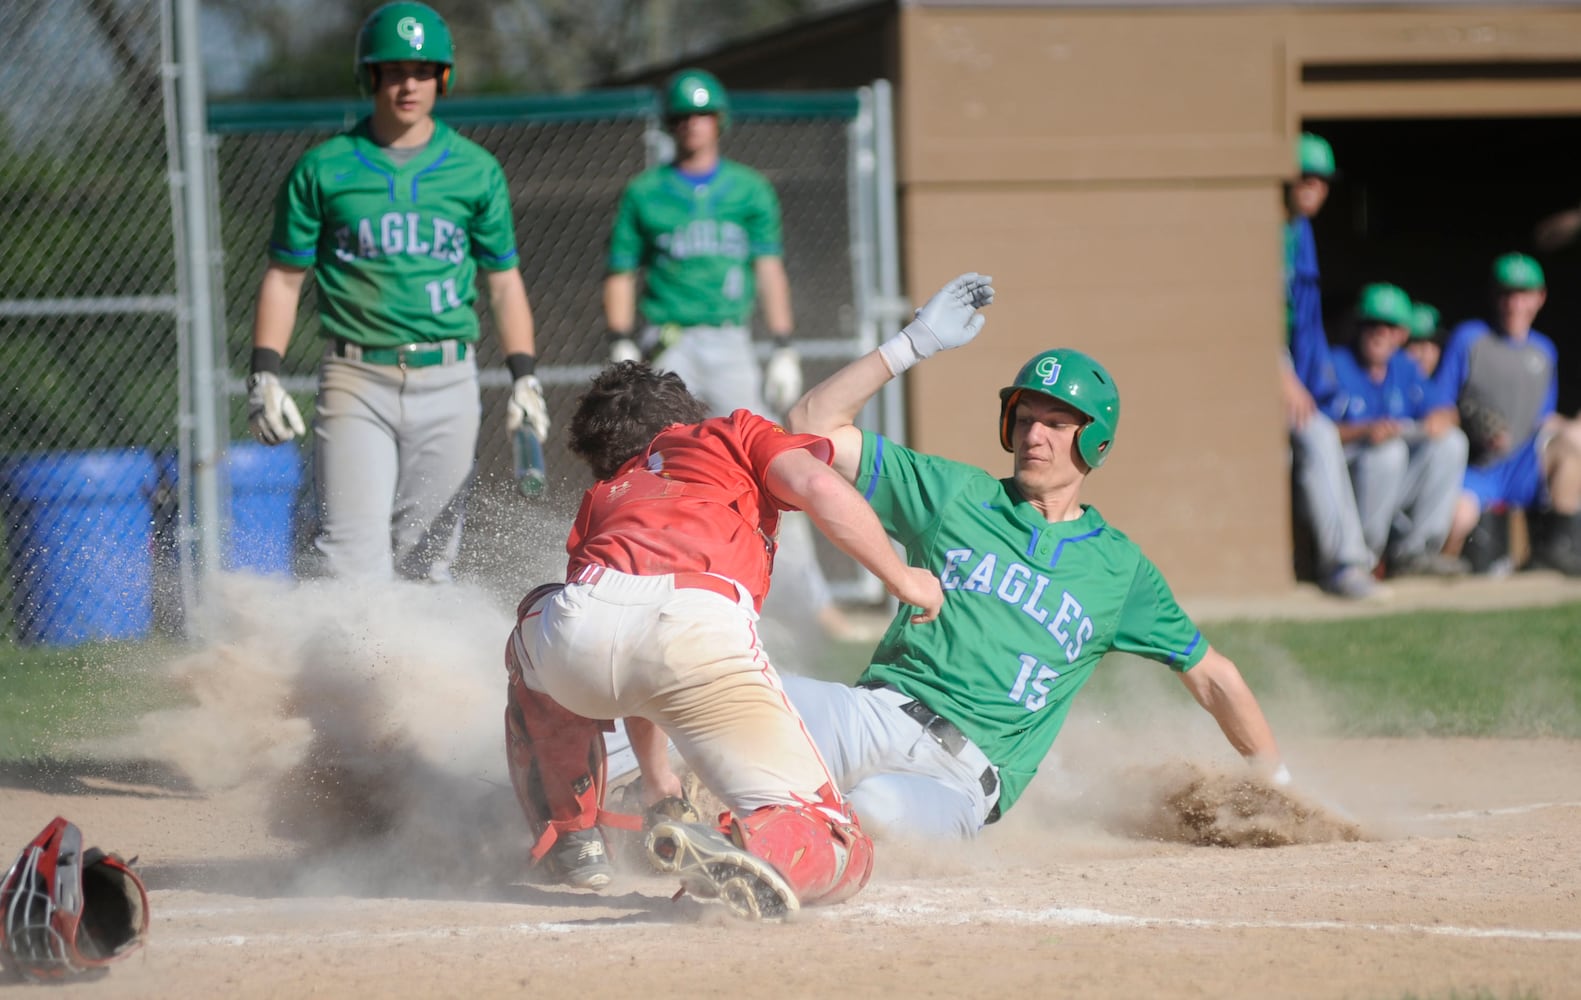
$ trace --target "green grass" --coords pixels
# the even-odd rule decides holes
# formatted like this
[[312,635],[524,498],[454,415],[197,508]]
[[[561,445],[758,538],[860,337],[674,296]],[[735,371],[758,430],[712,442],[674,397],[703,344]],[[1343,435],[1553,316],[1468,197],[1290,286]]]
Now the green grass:
[[66,753],[75,742],[90,737],[112,737],[131,731],[139,717],[150,710],[182,703],[182,695],[162,667],[181,652],[179,644],[162,640],[143,643],[96,643],[64,648],[0,645],[0,759],[34,758]]
[[[1581,604],[1558,607],[1475,613],[1434,611],[1341,621],[1301,622],[1225,622],[1204,629],[1209,641],[1236,663],[1262,701],[1317,699],[1328,717],[1333,736],[1469,736],[1581,738]],[[1169,684],[1155,664],[1105,663],[1076,700],[1093,708],[1123,704],[1137,683]],[[829,678],[852,679],[865,665],[868,647],[841,644],[822,673]]]

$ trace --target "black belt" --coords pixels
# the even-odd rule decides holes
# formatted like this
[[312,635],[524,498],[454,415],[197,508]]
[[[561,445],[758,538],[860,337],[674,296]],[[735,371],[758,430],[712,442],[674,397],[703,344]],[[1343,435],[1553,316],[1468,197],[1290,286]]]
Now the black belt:
[[[957,726],[918,700],[912,699],[899,705],[900,710],[920,725],[924,731],[952,756],[957,757],[969,741]],[[978,776],[985,800],[994,796],[999,786],[997,774],[991,764]],[[887,688],[902,693],[885,682],[877,681],[859,682],[858,687],[869,689]],[[985,824],[995,823],[1001,816],[997,801],[985,820]]]

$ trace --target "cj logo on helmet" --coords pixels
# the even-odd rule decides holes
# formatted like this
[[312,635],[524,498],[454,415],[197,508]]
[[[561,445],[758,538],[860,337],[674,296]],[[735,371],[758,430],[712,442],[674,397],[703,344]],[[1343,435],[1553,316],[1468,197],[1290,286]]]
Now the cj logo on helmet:
[[401,19],[397,24],[397,34],[403,39],[409,42],[414,50],[421,50],[425,42],[425,34],[423,24],[415,17],[409,16]]
[[1043,384],[1051,386],[1057,383],[1061,369],[1060,363],[1055,358],[1049,357],[1040,360],[1035,369],[1035,374],[1040,376]]

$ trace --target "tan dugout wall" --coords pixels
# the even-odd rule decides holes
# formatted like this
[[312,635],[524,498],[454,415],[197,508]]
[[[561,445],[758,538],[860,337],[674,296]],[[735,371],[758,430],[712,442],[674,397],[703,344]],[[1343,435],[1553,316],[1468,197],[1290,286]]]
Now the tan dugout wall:
[[[1089,479],[1085,498],[1144,546],[1182,595],[1252,595],[1292,584],[1288,445],[1276,380],[1284,327],[1281,186],[1303,118],[1581,113],[1581,82],[1565,78],[1564,61],[1581,59],[1581,11],[1550,8],[1476,9],[946,8],[902,7],[900,143],[907,290],[919,301],[949,277],[967,268],[993,273],[1000,295],[983,338],[910,375],[912,444],[1008,475],[1010,464],[994,436],[998,390],[1026,358],[1045,347],[1067,345],[1087,350],[1109,366],[1122,392],[1122,418],[1113,459]],[[1482,73],[1477,67],[1523,62],[1557,64],[1558,71],[1530,75]]]

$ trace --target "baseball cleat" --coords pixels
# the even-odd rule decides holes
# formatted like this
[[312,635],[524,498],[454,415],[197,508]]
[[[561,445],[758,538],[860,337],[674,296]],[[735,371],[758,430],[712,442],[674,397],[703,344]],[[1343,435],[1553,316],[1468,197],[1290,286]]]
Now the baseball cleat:
[[720,899],[736,915],[748,920],[781,919],[799,909],[799,901],[788,883],[770,864],[738,846],[715,829],[703,825],[661,820],[647,834],[646,845],[650,860],[657,872],[678,874],[684,890],[698,897]]
[[601,890],[612,882],[613,870],[601,832],[596,828],[561,834],[544,859],[550,871],[561,884],[578,889]]

